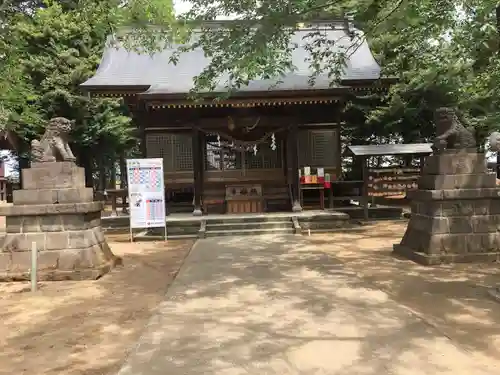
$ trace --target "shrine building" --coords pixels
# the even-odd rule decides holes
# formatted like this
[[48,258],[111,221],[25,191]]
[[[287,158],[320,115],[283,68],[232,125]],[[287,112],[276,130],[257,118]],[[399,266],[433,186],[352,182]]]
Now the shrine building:
[[[308,61],[309,53],[304,46],[304,36],[318,29],[339,48],[350,46],[358,32],[348,20],[314,22],[295,32],[291,40],[299,46],[293,53],[292,62],[297,69],[276,80],[254,80],[226,99],[214,101],[223,92],[226,79],[222,78],[220,88],[200,101],[193,102],[188,99],[188,94],[193,87],[193,78],[203,70],[208,61],[201,49],[183,53],[176,65],[169,62],[175,47],[150,55],[128,51],[122,47],[109,46],[105,50],[95,75],[80,86],[91,95],[117,97],[123,97],[140,132],[142,158],[163,158],[166,197],[168,212],[192,212],[196,215],[216,213],[251,213],[302,210],[301,182],[306,178],[315,183],[323,183],[336,178],[341,172],[341,155],[340,126],[347,120],[343,116],[343,109],[350,97],[387,89],[391,82],[380,78],[380,69],[366,41],[354,49],[347,62],[340,84],[332,87],[328,73],[320,74],[312,86],[309,79],[312,74]],[[225,22],[216,22],[213,27],[221,27]]]

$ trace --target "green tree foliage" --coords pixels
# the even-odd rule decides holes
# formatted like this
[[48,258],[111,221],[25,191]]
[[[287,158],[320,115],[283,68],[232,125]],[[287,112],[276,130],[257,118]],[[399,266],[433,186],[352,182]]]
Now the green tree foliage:
[[[313,75],[327,71],[335,84],[346,58],[366,38],[383,68],[383,75],[399,79],[384,98],[382,104],[367,106],[371,98],[353,98],[348,109],[353,115],[357,111],[363,113],[364,121],[379,130],[412,141],[428,138],[433,134],[432,113],[437,106],[457,106],[472,123],[486,131],[499,124],[499,60],[497,55],[500,41],[496,0],[422,0],[418,1],[400,0],[299,0],[283,1],[269,0],[251,1],[227,0],[216,2],[205,0],[191,0],[191,10],[178,16],[174,23],[164,14],[171,11],[171,1],[154,0],[140,22],[131,24],[140,28],[140,45],[155,49],[163,47],[158,38],[158,29],[144,27],[144,20],[180,35],[179,30],[189,31],[197,28],[202,30],[201,36],[182,46],[179,51],[202,47],[213,62],[197,77],[196,88],[198,92],[212,89],[221,73],[228,73],[231,77],[232,87],[237,88],[253,79],[276,77],[286,70],[293,69],[290,62],[293,48],[289,43],[291,34],[301,22],[320,18],[325,19],[347,15],[352,16],[357,27],[365,33],[355,36],[352,47],[332,54],[332,41],[322,40],[311,44]],[[222,29],[203,26],[203,22],[221,17],[233,16],[237,20]],[[132,44],[138,34],[129,34],[125,39]],[[162,6],[165,11],[158,20],[155,16]]]
[[127,110],[121,102],[116,100],[89,97],[82,92],[78,85],[93,75],[102,55],[104,43],[118,21],[117,3],[113,1],[76,1],[46,1],[36,5],[27,11],[13,10],[6,19],[6,27],[1,39],[3,52],[0,62],[4,72],[9,72],[6,80],[0,83],[0,120],[3,127],[12,130],[23,140],[20,155],[26,155],[30,141],[43,132],[45,123],[52,117],[63,116],[76,121],[76,128],[72,135],[73,148],[80,163],[89,169],[89,181],[94,158],[99,155],[111,161],[134,143],[135,130],[131,125]]

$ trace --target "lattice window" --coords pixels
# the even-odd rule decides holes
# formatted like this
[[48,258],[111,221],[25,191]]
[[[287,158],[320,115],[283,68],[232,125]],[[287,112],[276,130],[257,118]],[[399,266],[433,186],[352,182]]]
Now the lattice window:
[[192,151],[192,145],[191,136],[186,134],[151,133],[146,134],[146,143],[147,157],[156,158],[163,158],[164,169],[166,172],[187,171],[193,170]]
[[331,130],[303,130],[298,133],[298,152],[299,164],[301,167],[306,166],[320,167],[327,166],[335,166],[336,162],[335,158],[338,151],[336,129]]
[[282,168],[282,144],[280,140],[276,140],[276,149],[274,150],[271,149],[271,141],[266,142],[257,146],[257,152],[255,155],[253,151],[245,151],[245,169],[267,169]]
[[172,140],[175,156],[174,161],[175,171],[188,171],[193,170],[193,162],[192,143],[192,139],[191,135],[179,134],[174,134]]
[[312,166],[336,166],[335,158],[337,150],[336,130],[323,130],[319,131],[313,130],[310,135],[311,139],[311,160],[310,162]]

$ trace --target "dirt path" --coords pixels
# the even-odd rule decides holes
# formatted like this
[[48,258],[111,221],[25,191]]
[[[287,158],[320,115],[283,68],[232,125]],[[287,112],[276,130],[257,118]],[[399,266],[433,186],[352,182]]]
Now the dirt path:
[[365,231],[359,233],[329,234],[310,237],[311,242],[326,248],[345,263],[348,268],[354,271],[369,284],[387,292],[398,302],[406,306],[418,314],[428,323],[435,326],[459,345],[467,350],[479,360],[489,361],[500,368],[500,305],[489,298],[487,294],[487,288],[500,283],[500,270],[498,264],[479,265],[467,264],[425,267],[404,259],[391,256],[392,245],[399,242],[404,232],[406,224],[401,222],[380,222],[367,226]]
[[154,309],[163,298],[167,288],[192,245],[193,241],[179,241],[166,243],[134,243],[120,242],[120,235],[108,238],[114,253],[123,257],[125,266],[97,281],[44,283],[36,294],[29,293],[27,284],[0,284],[0,374],[75,375],[110,375],[117,371],[134,342],[138,339]]

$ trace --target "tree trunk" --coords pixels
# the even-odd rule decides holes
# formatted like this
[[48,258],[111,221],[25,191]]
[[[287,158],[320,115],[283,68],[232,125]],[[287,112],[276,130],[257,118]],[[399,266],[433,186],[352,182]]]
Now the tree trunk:
[[88,156],[83,158],[81,164],[85,171],[85,181],[86,187],[94,187],[93,174],[93,161],[91,156],[90,155]]
[[126,160],[126,156],[123,152],[120,157],[120,162],[119,160],[120,166],[120,187],[121,189],[125,189],[127,185],[127,177]]
[[103,193],[106,188],[106,171],[104,157],[100,156],[98,160],[99,180],[99,185],[97,190]]
[[92,150],[78,147],[74,147],[74,152],[76,155],[77,161],[77,165],[84,168],[85,174],[85,183],[86,187],[93,187],[93,165]]

